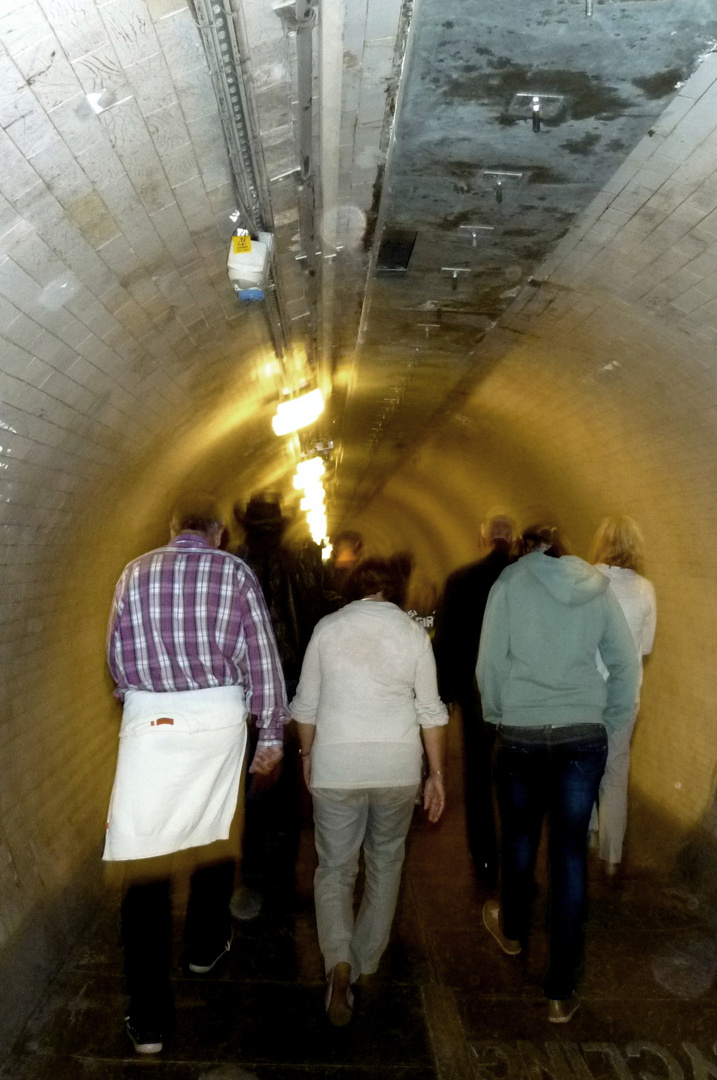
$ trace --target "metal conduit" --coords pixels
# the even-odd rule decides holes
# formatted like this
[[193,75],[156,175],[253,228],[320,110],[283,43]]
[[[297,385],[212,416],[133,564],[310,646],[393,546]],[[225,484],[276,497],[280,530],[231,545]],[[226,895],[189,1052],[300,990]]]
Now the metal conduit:
[[296,0],[296,38],[298,103],[297,126],[297,137],[300,173],[298,199],[300,236],[306,260],[306,269],[310,279],[308,290],[309,323],[307,346],[307,358],[311,366],[317,361],[318,322],[317,315],[318,278],[321,262],[317,252],[315,220],[315,187],[313,175],[313,56],[312,33],[316,20],[316,10],[309,0]]
[[[239,38],[241,27],[237,14],[226,10],[222,0],[193,0],[196,20],[203,40],[229,153],[238,208],[242,217],[242,225],[255,234],[260,230],[273,233],[273,221],[261,151],[257,152],[258,134],[254,129],[243,69],[246,50]],[[282,303],[272,265],[264,301],[276,357],[281,360],[285,353],[289,337]]]

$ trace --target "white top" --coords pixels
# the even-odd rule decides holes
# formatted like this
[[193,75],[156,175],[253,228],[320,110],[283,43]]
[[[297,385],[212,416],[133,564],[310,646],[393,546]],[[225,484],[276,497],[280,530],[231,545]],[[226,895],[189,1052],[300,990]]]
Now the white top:
[[435,662],[427,632],[393,603],[365,599],[351,603],[321,620],[315,628],[304,659],[300,681],[291,708],[292,716],[300,723],[317,725],[312,751],[311,788],[357,788],[409,786],[420,782],[422,751],[419,728],[447,724],[447,709],[438,697]]
[[[604,564],[596,564],[596,568],[608,577],[611,589],[619,603],[630,629],[637,652],[640,659],[652,651],[656,627],[656,600],[654,587],[651,582],[632,570]],[[598,668],[606,679],[607,671],[598,653]]]

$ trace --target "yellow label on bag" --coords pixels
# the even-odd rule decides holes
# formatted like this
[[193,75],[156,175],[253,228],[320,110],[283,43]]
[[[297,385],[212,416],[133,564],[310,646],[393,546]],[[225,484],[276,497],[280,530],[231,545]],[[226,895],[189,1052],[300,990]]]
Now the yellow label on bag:
[[247,234],[245,235],[236,235],[232,237],[232,250],[235,254],[252,252],[252,244],[251,237]]

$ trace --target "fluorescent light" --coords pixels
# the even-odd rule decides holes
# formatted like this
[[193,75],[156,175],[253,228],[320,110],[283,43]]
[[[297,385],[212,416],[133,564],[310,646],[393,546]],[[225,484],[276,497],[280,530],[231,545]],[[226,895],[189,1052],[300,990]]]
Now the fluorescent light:
[[317,456],[298,463],[293,482],[295,488],[299,490],[304,488],[311,484],[318,483],[325,472],[325,464],[321,457]]
[[320,389],[316,389],[307,393],[279,404],[272,420],[272,427],[277,436],[285,435],[298,430],[314,422],[323,411],[324,407],[323,396]]
[[319,544],[326,544],[328,540],[324,487],[321,479],[325,471],[325,464],[321,457],[317,456],[298,463],[293,482],[294,488],[304,492],[304,496],[300,502],[300,509],[305,513],[310,533],[314,541]]

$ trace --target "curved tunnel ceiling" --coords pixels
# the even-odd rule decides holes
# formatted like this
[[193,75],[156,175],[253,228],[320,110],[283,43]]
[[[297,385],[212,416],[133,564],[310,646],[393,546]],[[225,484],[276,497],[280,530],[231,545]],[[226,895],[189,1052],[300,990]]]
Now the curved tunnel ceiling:
[[[536,273],[542,261],[584,211],[651,126],[715,40],[717,20],[710,6],[653,2],[536,4],[531,2],[424,3],[419,8],[379,218],[386,259],[378,252],[364,310],[359,348],[352,359],[356,367],[356,389],[343,428],[351,447],[351,465],[340,476],[340,488],[359,499],[369,499],[419,432],[431,423],[437,406],[463,378],[472,379],[484,362],[484,341]],[[390,240],[414,245],[403,268],[381,269],[397,262]],[[376,402],[376,384],[382,387],[383,401]],[[537,120],[533,122],[533,102],[538,98]]]
[[[0,15],[0,512],[2,527],[3,776],[0,845],[15,869],[3,911],[3,940],[76,870],[102,819],[117,743],[101,644],[111,588],[126,559],[162,540],[171,499],[186,484],[212,487],[228,505],[264,485],[287,492],[296,460],[317,441],[333,441],[332,524],[356,523],[376,547],[411,547],[434,583],[475,551],[475,531],[487,507],[502,503],[524,517],[548,506],[564,520],[581,554],[600,514],[618,506],[645,525],[660,602],[660,635],[644,698],[652,737],[638,733],[636,784],[650,810],[684,830],[698,824],[711,798],[714,732],[712,686],[716,434],[714,360],[717,337],[717,20],[711,3],[662,0],[487,0],[476,9],[454,0],[354,0],[320,6],[314,31],[312,169],[297,155],[299,51],[290,18],[258,0],[218,4],[235,28],[251,125],[257,211],[275,236],[276,313],[271,323],[264,305],[237,302],[225,268],[238,203],[253,200],[229,151],[205,34],[185,0],[5,0]],[[301,436],[277,440],[269,421],[282,392],[315,380],[333,391],[327,414]],[[535,131],[522,94],[541,97],[540,131]],[[306,248],[307,204],[314,200],[315,249]]]

